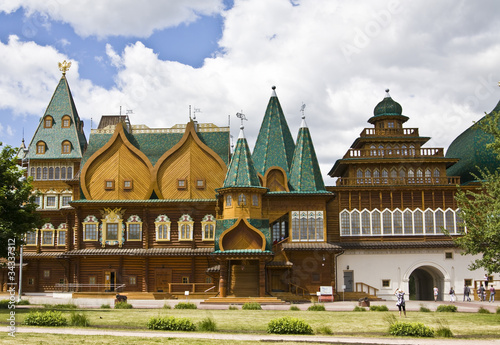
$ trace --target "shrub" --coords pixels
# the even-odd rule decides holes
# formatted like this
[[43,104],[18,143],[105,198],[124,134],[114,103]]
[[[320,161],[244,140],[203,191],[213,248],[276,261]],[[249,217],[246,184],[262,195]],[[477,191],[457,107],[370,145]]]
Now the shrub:
[[30,305],[30,301],[28,300],[21,300],[17,302],[16,301],[16,305]]
[[196,304],[187,302],[181,302],[177,304],[176,304],[174,308],[175,309],[197,309],[197,308]]
[[296,306],[291,305],[289,310],[294,311],[300,311],[300,308]]
[[478,310],[478,313],[490,314],[491,312],[487,309],[485,309],[485,308],[481,306]]
[[148,329],[157,330],[180,331],[195,331],[196,327],[190,319],[186,318],[176,318],[172,316],[168,317],[153,317],[148,320],[147,327]]
[[432,311],[428,308],[422,305],[421,304],[419,311],[422,312],[429,312]]
[[497,307],[496,312],[496,314],[500,314],[500,307]]
[[90,326],[90,323],[88,318],[85,314],[72,312],[71,314],[69,323],[73,326],[86,327]]
[[309,306],[307,310],[310,311],[324,311],[326,310],[324,305],[322,304],[314,304],[310,306]]
[[110,307],[111,309],[110,304],[102,304],[100,308],[103,309],[110,309]]
[[434,330],[428,327],[421,323],[414,323],[398,322],[394,322],[389,328],[389,334],[396,336],[402,336],[425,337],[434,337]]
[[355,306],[353,310],[354,311],[365,311],[367,310],[363,307],[357,306]]
[[116,303],[115,302],[114,309],[132,309],[133,307],[132,305],[125,301],[120,302]]
[[280,318],[271,320],[268,324],[267,331],[268,333],[279,334],[312,334],[313,330],[311,326],[301,319],[289,317],[284,317]]
[[24,325],[41,326],[55,326],[55,327],[67,325],[67,320],[63,317],[61,312],[57,311],[53,311],[49,310],[50,311],[36,312],[30,312],[24,321]]
[[457,307],[453,305],[439,305],[436,310],[438,312],[455,312],[457,311]]
[[44,308],[51,310],[60,310],[73,309],[77,309],[77,306],[73,303],[69,303],[65,304],[53,304],[55,305],[48,304],[44,304]]
[[388,314],[384,315],[384,321],[388,323],[389,326],[391,326],[395,323],[399,321],[398,320],[395,315],[391,313],[386,313]]
[[2,299],[4,300],[0,300],[0,309],[8,309],[9,304],[9,300],[7,299]]
[[207,317],[199,322],[198,325],[198,329],[201,331],[209,332],[213,332],[217,331],[216,321],[209,317]]
[[439,319],[435,320],[435,324],[437,324],[437,327],[435,331],[436,336],[448,338],[452,338],[453,336],[453,334],[449,327],[449,325],[447,321],[443,319]]
[[243,310],[262,310],[262,308],[260,304],[256,302],[246,302],[248,303],[244,303],[242,307]]
[[332,329],[328,326],[322,326],[317,329],[317,333],[319,334],[332,335],[333,333]]
[[232,305],[230,305],[228,309],[231,310],[238,310],[240,309],[236,306]]
[[370,307],[370,311],[387,311],[389,310],[387,306],[385,305],[373,305],[371,306]]
[[171,309],[171,306],[170,305],[165,303],[163,306],[163,309]]

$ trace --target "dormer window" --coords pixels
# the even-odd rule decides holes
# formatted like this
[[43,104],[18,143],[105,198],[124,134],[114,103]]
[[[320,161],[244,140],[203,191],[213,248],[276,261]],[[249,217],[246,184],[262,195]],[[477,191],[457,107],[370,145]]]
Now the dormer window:
[[115,186],[114,184],[114,180],[110,179],[111,180],[106,180],[104,181],[105,183],[104,189],[107,190],[114,190]]
[[126,190],[132,190],[133,184],[132,180],[124,180],[123,183],[123,189]]
[[68,141],[64,141],[62,144],[61,153],[63,154],[67,154],[71,153],[71,143]]
[[177,188],[180,189],[186,189],[187,187],[187,183],[186,179],[177,179]]
[[46,145],[43,141],[39,141],[36,146],[36,153],[39,154],[45,154],[46,149]]
[[53,124],[53,118],[49,115],[44,118],[44,128],[52,128]]
[[71,123],[70,118],[68,115],[64,115],[62,118],[61,128],[69,128]]

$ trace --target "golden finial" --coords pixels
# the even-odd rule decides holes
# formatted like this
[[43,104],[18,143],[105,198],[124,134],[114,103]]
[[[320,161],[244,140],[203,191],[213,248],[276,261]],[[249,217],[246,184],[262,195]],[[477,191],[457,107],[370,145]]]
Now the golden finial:
[[67,71],[68,71],[71,66],[71,62],[67,62],[65,59],[62,63],[60,61],[58,64],[60,71],[62,71],[63,76],[65,76],[66,72]]

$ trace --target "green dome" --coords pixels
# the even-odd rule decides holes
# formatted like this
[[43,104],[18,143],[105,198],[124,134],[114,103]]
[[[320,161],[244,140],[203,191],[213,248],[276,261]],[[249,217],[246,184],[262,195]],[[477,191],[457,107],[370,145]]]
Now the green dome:
[[374,116],[393,115],[402,115],[402,108],[400,104],[392,99],[389,94],[389,89],[385,89],[387,93],[385,98],[380,102],[377,105],[374,109]]
[[500,167],[500,160],[492,150],[485,148],[487,144],[491,143],[494,139],[493,135],[484,132],[481,128],[481,123],[487,117],[492,115],[492,113],[500,111],[500,101],[491,113],[487,114],[457,137],[450,145],[446,153],[446,158],[458,158],[461,160],[446,170],[448,176],[460,176],[462,185],[475,180],[472,174],[479,176],[480,174],[478,167],[483,169],[487,168],[491,172]]

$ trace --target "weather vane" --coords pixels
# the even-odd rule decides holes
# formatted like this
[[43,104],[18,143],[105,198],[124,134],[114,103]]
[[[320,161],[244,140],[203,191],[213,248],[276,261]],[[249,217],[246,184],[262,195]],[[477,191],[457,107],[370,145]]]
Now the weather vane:
[[62,63],[60,62],[59,61],[58,66],[63,75],[64,76],[71,66],[71,62],[67,62],[65,59]]
[[306,105],[307,104],[302,103],[302,105],[300,109],[300,110],[302,114],[302,118],[305,118],[304,112]]
[[237,114],[236,112],[236,117],[240,118],[241,122],[241,126],[243,127],[243,121],[246,120],[248,121],[245,115],[246,114],[241,113],[243,112],[238,112]]

